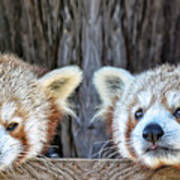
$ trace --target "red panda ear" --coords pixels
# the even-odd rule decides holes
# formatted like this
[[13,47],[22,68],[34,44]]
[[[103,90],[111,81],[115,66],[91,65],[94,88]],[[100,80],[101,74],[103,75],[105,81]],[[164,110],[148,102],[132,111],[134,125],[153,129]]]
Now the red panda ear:
[[57,103],[63,105],[60,107],[66,107],[66,101],[68,97],[72,94],[75,89],[80,83],[82,80],[82,71],[76,66],[69,66],[67,67],[56,69],[46,74],[42,77],[39,80],[39,82],[45,91],[49,92],[56,100]]
[[101,100],[103,104],[103,106],[106,106],[111,105],[112,101],[115,97],[120,97],[123,92],[125,88],[134,78],[134,76],[129,73],[129,72],[125,70],[120,68],[116,68],[107,66],[108,67],[104,67],[94,73],[93,82],[97,90]]

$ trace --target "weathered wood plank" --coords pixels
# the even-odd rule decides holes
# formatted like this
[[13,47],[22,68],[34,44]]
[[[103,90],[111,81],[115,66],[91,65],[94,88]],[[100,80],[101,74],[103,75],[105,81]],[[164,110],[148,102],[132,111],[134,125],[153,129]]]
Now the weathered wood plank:
[[134,164],[128,160],[124,159],[115,160],[105,159],[98,160],[72,159],[43,159],[39,158],[27,162],[23,165],[19,167],[16,167],[0,173],[0,180],[12,180],[16,179],[21,180],[27,179],[36,180],[47,180],[45,179],[52,180],[180,180],[180,171],[169,167],[163,168],[156,170],[151,170],[138,166]]

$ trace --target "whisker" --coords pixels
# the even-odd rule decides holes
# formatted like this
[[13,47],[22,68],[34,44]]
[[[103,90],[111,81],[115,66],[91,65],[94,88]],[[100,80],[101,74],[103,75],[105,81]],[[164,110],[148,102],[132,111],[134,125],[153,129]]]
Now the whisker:
[[[109,158],[109,155],[107,154],[112,154],[114,151],[118,151],[116,150],[117,146],[116,144],[112,143],[114,141],[111,139],[108,140],[104,141],[100,141],[105,143],[102,144],[102,145],[102,146],[98,152],[92,154],[93,157],[98,156],[98,158],[106,157],[108,155]],[[102,143],[99,142],[94,143],[96,144],[100,144]]]

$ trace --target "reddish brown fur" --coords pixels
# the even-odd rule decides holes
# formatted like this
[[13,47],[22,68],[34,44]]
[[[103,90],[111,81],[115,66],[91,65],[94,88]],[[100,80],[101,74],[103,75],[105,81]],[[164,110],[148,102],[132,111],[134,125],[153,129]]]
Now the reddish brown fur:
[[[107,108],[106,121],[106,126],[109,134],[112,136],[113,130],[112,126],[113,118],[114,111],[116,102],[118,101],[118,97],[115,97],[113,101],[112,106],[110,106]],[[134,121],[134,124],[131,120],[129,116],[129,119],[127,123],[127,129],[126,133],[125,137],[126,135],[126,139],[127,145],[126,143],[127,149],[128,149],[130,153],[133,158],[137,158],[137,157],[132,147],[131,147],[129,142],[130,138],[130,134],[133,128],[136,126],[137,122]],[[130,112],[130,109],[138,102],[135,102],[130,106],[129,110]]]
[[[28,142],[27,134],[25,130],[25,128],[23,124],[26,120],[28,118],[28,114],[25,110],[21,108],[23,106],[16,101],[17,108],[12,118],[15,117],[21,117],[23,120],[21,124],[20,123],[14,131],[9,131],[9,134],[13,137],[21,142],[23,146],[23,150],[21,154],[19,156],[16,162],[16,163],[20,163],[23,162],[24,159],[25,161],[26,155],[30,147],[30,145]],[[55,134],[55,130],[57,126],[57,125],[60,120],[62,116],[61,112],[59,110],[55,104],[55,100],[52,98],[49,99],[51,106],[50,112],[48,112],[49,121],[48,122],[48,126],[47,141],[44,145],[42,152],[44,155],[48,149],[48,147],[53,138]],[[6,128],[8,127],[8,123],[12,123],[11,121],[9,122],[4,122],[0,117],[0,124],[1,124]],[[12,101],[14,100],[15,102],[15,99],[12,99]]]
[[[163,103],[165,107],[172,115],[174,113],[175,109],[173,109],[170,107],[169,106],[166,98],[165,95],[162,99],[162,105]],[[178,119],[177,120],[180,124],[180,119]]]
[[106,125],[108,133],[112,136],[113,130],[112,126],[113,118],[114,111],[115,105],[118,100],[118,97],[115,97],[113,101],[112,105],[107,108],[106,121]]
[[[28,115],[21,107],[21,105],[16,101],[17,107],[17,109],[14,114],[12,118],[15,117],[21,117],[23,120],[21,125],[20,123],[14,131],[9,131],[9,134],[13,137],[21,142],[23,146],[23,148],[22,152],[19,156],[16,162],[17,163],[23,162],[23,161],[25,158],[26,154],[28,151],[30,147],[29,142],[28,144],[27,133],[25,132],[25,128],[23,124],[26,120]],[[6,128],[8,127],[9,123],[13,123],[10,121],[11,122],[6,122],[2,121],[1,117],[0,119],[0,124],[1,124]],[[14,99],[11,99],[15,101],[16,99],[15,97]]]
[[[21,141],[22,145],[23,145],[23,149],[21,154],[19,156],[16,162],[16,163],[20,163],[24,160],[27,153],[30,147],[29,142],[28,144],[27,134],[25,130],[25,128],[23,124],[26,121],[27,117],[27,113],[19,107],[21,106],[19,105],[14,115],[14,117],[21,117],[23,120],[22,124],[21,124],[13,131],[11,132],[10,130],[9,134],[16,139],[20,141]],[[8,125],[8,123],[4,123],[4,126],[7,127]]]
[[[13,131],[8,133],[10,134],[10,135],[20,141],[21,141],[21,142],[23,146],[23,150],[21,154],[19,156],[16,162],[19,163],[23,162],[30,147],[30,144],[28,143],[27,134],[25,130],[25,128],[23,124],[20,126],[22,127],[18,127]],[[21,117],[23,120],[22,124],[24,122],[25,122],[27,118],[27,116],[28,114],[23,110],[19,107],[18,109],[17,107],[16,113],[15,111],[14,117]]]
[[113,130],[112,129],[112,125],[113,117],[114,107],[113,106],[109,106],[107,110],[106,119],[106,127],[109,134],[112,135]]
[[[131,112],[132,107],[136,105],[137,104],[137,100],[136,98],[132,104],[131,103],[128,109],[129,113],[128,121],[127,122],[126,126],[127,128],[125,137],[126,139],[127,144],[126,144],[128,151],[132,157],[132,158],[137,159],[137,156],[135,152],[133,147],[131,146],[130,139],[131,133],[132,131],[136,126],[138,122],[139,121],[134,119],[136,118],[132,117]],[[154,97],[153,95],[150,103],[146,109],[143,109],[144,113],[150,108],[155,101],[155,96]]]
[[[172,115],[174,113],[175,109],[173,109],[170,107],[169,106],[167,102],[167,100],[165,96],[164,96],[162,100],[162,102],[165,106],[165,107]],[[176,120],[179,124],[180,123],[180,119],[176,118]],[[176,108],[180,107],[180,105],[177,107]]]
[[126,146],[128,150],[128,151],[132,157],[132,158],[137,159],[137,156],[135,152],[133,147],[131,145],[130,140],[131,132],[136,126],[138,122],[138,120],[137,122],[134,118],[133,120],[131,116],[131,111],[132,107],[133,107],[137,104],[137,100],[135,97],[135,99],[130,105],[128,109],[129,113],[128,112],[129,116],[128,114],[128,120],[126,126],[127,127],[125,136],[126,142]]
[[[132,131],[136,126],[138,122],[133,116],[132,118],[131,111],[132,107],[133,107],[137,104],[138,104],[136,97],[135,99],[130,105],[128,109],[129,113],[129,115],[128,120],[126,126],[127,128],[125,137],[126,139],[126,143],[127,141],[126,145],[129,152],[132,157],[132,158],[137,159],[137,156],[134,150],[135,149],[131,146],[130,139],[131,133]],[[147,110],[148,109],[149,109],[155,101],[155,96],[153,96],[149,105],[146,109],[144,109],[143,108],[144,114]]]
[[42,149],[42,154],[45,154],[47,152],[49,145],[53,138],[55,134],[55,130],[58,124],[62,117],[62,115],[60,111],[55,104],[55,102],[53,98],[50,99],[51,104],[51,108],[49,116],[48,127],[47,141],[45,145],[44,146],[43,151]]
[[28,143],[27,134],[25,131],[24,125],[19,132],[18,134],[14,135],[12,135],[13,137],[19,140],[20,140],[23,145],[23,150],[21,154],[19,156],[16,162],[16,163],[20,163],[24,161],[26,157],[26,155],[30,147],[30,144]]
[[127,127],[125,136],[126,140],[126,146],[128,150],[128,151],[132,157],[132,158],[137,159],[137,155],[136,155],[134,150],[132,146],[130,144],[130,140],[131,132],[135,127],[137,123],[138,122],[133,123],[131,119],[130,114],[126,125],[126,127]]
[[174,165],[173,167],[179,170],[180,170],[180,164],[178,165]]

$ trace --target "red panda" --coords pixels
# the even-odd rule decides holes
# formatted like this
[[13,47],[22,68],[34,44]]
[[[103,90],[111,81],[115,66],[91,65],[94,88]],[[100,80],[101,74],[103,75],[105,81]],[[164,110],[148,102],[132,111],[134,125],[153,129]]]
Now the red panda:
[[40,77],[37,74],[38,69],[24,62],[16,56],[8,54],[1,54],[0,57],[0,126],[0,169],[2,169],[13,164],[19,164],[25,162],[27,159],[32,158],[42,153],[45,153],[54,135],[56,127],[63,115],[67,113],[73,113],[68,104],[67,99],[81,82],[82,78],[82,71],[76,66],[69,66],[53,70]]
[[123,157],[128,158],[145,166],[154,169],[164,166],[169,165],[176,167],[180,167],[180,66],[175,66],[166,64],[133,76],[127,71],[120,68],[108,67],[104,67],[97,71],[94,75],[93,81],[102,102],[101,108],[100,109],[95,116],[102,116],[107,119],[111,122],[109,127],[112,131],[112,137],[114,142],[117,146],[119,152]]

